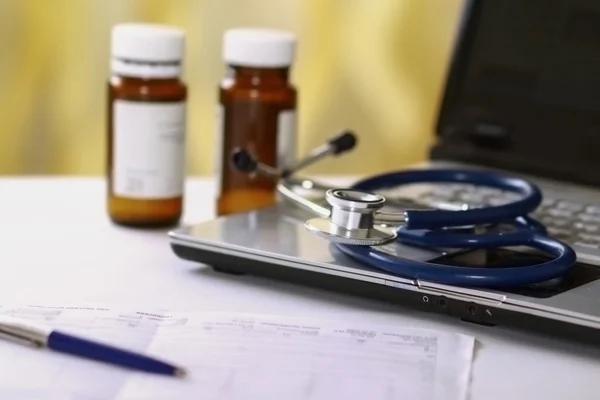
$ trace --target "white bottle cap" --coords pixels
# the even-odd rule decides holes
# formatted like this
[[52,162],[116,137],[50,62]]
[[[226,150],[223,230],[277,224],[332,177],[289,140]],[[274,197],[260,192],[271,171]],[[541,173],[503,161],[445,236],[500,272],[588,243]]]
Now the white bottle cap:
[[280,68],[290,66],[294,60],[296,47],[296,36],[289,32],[271,29],[255,28],[239,28],[226,31],[224,36],[223,51],[224,61],[231,65],[251,67]]
[[140,23],[126,23],[114,26],[112,30],[111,43],[111,51],[112,55],[111,66],[113,72],[124,76],[145,77],[171,77],[178,76],[181,72],[181,63],[185,50],[185,34],[183,30],[169,26],[164,25]]

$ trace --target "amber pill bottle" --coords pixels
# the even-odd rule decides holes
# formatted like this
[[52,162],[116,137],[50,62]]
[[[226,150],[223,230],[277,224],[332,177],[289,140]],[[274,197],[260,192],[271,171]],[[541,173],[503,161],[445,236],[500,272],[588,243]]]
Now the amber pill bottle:
[[269,166],[280,167],[288,165],[295,161],[296,153],[297,89],[290,83],[290,74],[296,48],[296,38],[292,33],[269,29],[238,28],[227,31],[224,36],[223,47],[223,56],[226,66],[226,75],[219,86],[219,101],[217,113],[217,163],[215,172],[217,179],[217,215],[223,215],[250,211],[275,204],[277,199],[275,182],[261,176],[248,174],[236,170],[231,161],[231,155],[235,148],[245,148],[258,159]]
[[182,30],[168,26],[149,24],[120,24],[113,27],[111,41],[111,76],[108,83],[107,148],[107,210],[111,220],[116,224],[133,227],[163,227],[177,225],[182,215],[184,195],[187,87],[180,78],[185,45],[185,36]]

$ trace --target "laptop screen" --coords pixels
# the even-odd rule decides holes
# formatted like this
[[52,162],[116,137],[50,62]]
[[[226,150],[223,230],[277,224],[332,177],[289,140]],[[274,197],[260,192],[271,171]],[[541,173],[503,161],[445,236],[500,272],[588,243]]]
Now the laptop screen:
[[437,127],[438,142],[431,151],[432,159],[449,159],[594,185],[600,185],[600,91],[600,0],[474,0],[466,3],[465,13],[452,58]]

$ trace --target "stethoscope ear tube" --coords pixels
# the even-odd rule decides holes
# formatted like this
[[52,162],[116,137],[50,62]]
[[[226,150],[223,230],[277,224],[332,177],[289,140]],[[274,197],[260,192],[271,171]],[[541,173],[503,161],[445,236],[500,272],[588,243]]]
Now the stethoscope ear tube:
[[438,229],[442,227],[476,225],[498,223],[513,220],[518,215],[527,215],[536,209],[542,202],[542,194],[539,188],[533,184],[524,180],[489,171],[448,169],[439,170],[433,169],[422,170],[416,169],[389,173],[365,179],[352,185],[353,189],[375,192],[390,188],[396,188],[404,185],[429,183],[436,184],[444,183],[451,184],[469,184],[502,190],[521,195],[522,198],[507,204],[459,211],[431,210],[405,210],[405,229]]

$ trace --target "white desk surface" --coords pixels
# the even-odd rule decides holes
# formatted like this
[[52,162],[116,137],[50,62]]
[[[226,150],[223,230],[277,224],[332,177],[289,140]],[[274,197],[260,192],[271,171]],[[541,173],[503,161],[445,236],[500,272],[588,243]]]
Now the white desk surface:
[[[160,307],[175,310],[222,310],[293,314],[308,316],[333,314],[366,322],[408,325],[458,331],[475,336],[478,342],[472,377],[471,396],[472,400],[559,399],[600,399],[600,349],[513,331],[504,328],[475,326],[440,315],[423,314],[391,305],[340,294],[329,293],[285,283],[271,282],[255,277],[232,277],[213,272],[211,269],[175,258],[169,247],[165,230],[150,232],[117,227],[111,224],[105,214],[104,180],[97,178],[0,178],[0,277],[0,303],[43,303],[80,305],[87,303],[133,306],[148,308]],[[191,179],[188,184],[184,224],[211,219],[214,214],[214,185],[210,179]]]

